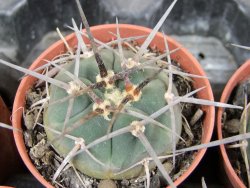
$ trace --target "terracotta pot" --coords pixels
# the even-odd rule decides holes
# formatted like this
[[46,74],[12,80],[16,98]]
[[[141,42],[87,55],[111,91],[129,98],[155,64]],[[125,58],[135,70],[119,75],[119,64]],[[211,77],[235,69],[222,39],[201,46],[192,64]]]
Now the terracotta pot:
[[[199,63],[197,61],[188,51],[182,48],[171,55],[171,58],[179,62],[182,68],[187,72],[199,75],[205,75],[205,74]],[[39,173],[34,166],[31,161],[26,151],[26,150],[22,134],[18,133],[14,133],[14,135],[17,146],[22,158],[29,169],[32,173],[44,186],[49,187],[51,186]],[[49,60],[61,53],[67,51],[62,41],[58,41],[50,47],[38,57],[35,61],[31,66],[30,69],[34,69],[39,66],[45,63],[44,59]],[[205,106],[201,108],[205,111],[206,116],[203,123],[203,127],[202,144],[210,141],[214,125],[215,113],[214,107],[210,106]],[[22,80],[19,87],[15,98],[13,110],[16,111],[16,109],[25,105],[25,95],[27,91],[34,83],[36,79],[31,77],[27,77]],[[104,42],[110,41],[113,37],[113,35],[109,33],[111,31],[115,33],[116,31],[116,25],[113,24],[109,25],[103,25],[92,27],[91,30],[95,38]],[[131,25],[121,24],[120,29],[121,37],[137,36],[142,35],[148,35],[151,31],[151,29],[146,28],[139,26],[135,26]],[[199,88],[205,86],[207,87],[201,91],[197,94],[199,98],[213,100],[213,96],[210,84],[208,80],[204,79],[194,78],[194,82],[193,84],[194,88]],[[190,166],[179,179],[175,181],[175,184],[178,185],[186,179],[199,163],[205,153],[206,149],[201,149],[196,155],[194,160]],[[166,49],[163,40],[163,36],[161,33],[157,33],[156,38],[151,42],[151,47],[155,46],[162,51]],[[21,124],[22,112],[18,110],[18,113],[13,113],[13,125],[17,128],[21,128]],[[70,46],[76,46],[77,42],[77,37],[76,39],[75,34],[72,34],[66,37],[66,39]],[[168,37],[168,40],[170,49],[174,49],[182,46],[171,38]],[[137,42],[142,43],[144,39],[142,39]],[[85,38],[85,42],[89,41]]]
[[[221,97],[220,102],[227,103],[233,89],[239,84],[245,80],[250,77],[250,60],[249,60],[243,64],[233,75],[227,83],[227,84],[224,89]],[[242,188],[246,187],[237,175],[234,170],[231,164],[229,159],[224,145],[220,145],[220,149],[223,160],[223,165],[226,173],[233,187],[238,188]],[[224,110],[223,108],[219,108],[218,112],[217,121],[217,126],[218,138],[221,139],[223,138],[222,133],[222,117]]]
[[[17,171],[19,167],[20,169],[20,162],[19,155],[17,151],[13,137],[11,130],[8,130],[4,128],[0,128],[0,141],[1,145],[0,150],[0,183],[1,183],[12,174]],[[10,112],[6,106],[2,98],[0,96],[0,122],[10,125],[11,125],[10,120]]]

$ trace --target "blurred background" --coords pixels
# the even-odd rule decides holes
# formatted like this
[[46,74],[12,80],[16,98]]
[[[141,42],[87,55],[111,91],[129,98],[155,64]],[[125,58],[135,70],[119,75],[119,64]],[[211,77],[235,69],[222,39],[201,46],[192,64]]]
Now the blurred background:
[[[244,0],[179,0],[162,27],[163,31],[181,43],[198,59],[210,79],[217,102],[227,81],[234,72],[246,59],[250,58],[250,51],[237,48],[230,45],[232,43],[243,45],[250,46],[250,0]],[[24,67],[29,67],[35,58],[51,44],[59,39],[55,30],[58,26],[64,35],[68,34],[72,32],[66,27],[72,25],[71,19],[73,18],[80,24],[80,18],[74,1],[64,0],[0,0],[0,58]],[[87,18],[91,26],[102,24],[115,23],[115,17],[118,17],[120,23],[126,23],[140,25],[153,28],[170,4],[172,0],[104,0],[100,1],[96,0],[82,0],[81,3]],[[223,171],[220,168],[219,151],[216,147],[209,150],[199,166],[194,172],[180,187],[201,187],[201,177],[205,178],[208,187],[225,187],[227,181]],[[1,66],[0,71],[0,94],[4,99],[11,111],[12,105],[17,87],[22,74],[7,67]],[[24,166],[21,171],[6,179],[5,184],[20,187],[42,187],[29,173]],[[216,139],[215,133],[212,139]]]

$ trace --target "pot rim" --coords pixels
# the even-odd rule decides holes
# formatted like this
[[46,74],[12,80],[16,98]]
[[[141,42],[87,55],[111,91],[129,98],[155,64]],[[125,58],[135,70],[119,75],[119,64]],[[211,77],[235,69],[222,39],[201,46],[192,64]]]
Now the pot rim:
[[[21,128],[22,111],[18,109],[24,105],[24,88],[24,84],[33,82],[37,79],[26,76],[21,82],[18,88],[14,102],[13,108],[13,112],[12,116],[13,126],[17,128]],[[21,133],[14,131],[14,136],[17,147],[20,154],[24,162],[33,175],[46,187],[53,187],[50,183],[45,180],[35,167],[31,161],[27,152],[26,153],[23,137]],[[183,66],[188,67],[189,72],[196,72],[205,77],[205,73],[196,59],[185,48],[181,48],[176,52],[174,54],[177,61]],[[215,110],[214,106],[202,106],[203,110],[206,111],[206,116],[204,121],[209,122],[203,125],[202,139],[202,143],[206,143],[210,141],[213,132],[215,115]],[[43,52],[32,64],[29,69],[33,70],[45,59],[52,59],[53,57],[50,52],[55,49],[59,48],[59,50],[66,50],[62,41],[60,40],[52,45]],[[196,167],[201,160],[205,153],[206,149],[205,148],[198,151],[194,159],[191,164],[181,176],[174,182],[176,186],[183,182],[191,173]],[[119,27],[121,35],[126,32],[129,36],[135,36],[134,33],[148,34],[153,30],[151,29],[140,26],[125,24],[119,24]],[[214,99],[210,83],[209,83],[208,79],[201,78],[203,79],[199,82],[193,82],[196,84],[195,88],[206,86],[206,88],[199,92],[197,95],[207,99],[213,101]],[[96,33],[104,31],[116,30],[116,24],[105,24],[91,27],[91,30],[95,38],[101,37],[99,36],[95,36]],[[150,46],[155,45],[162,45],[163,38],[163,34],[158,32],[155,37],[155,38]],[[68,42],[71,47],[73,43],[74,45],[74,40],[76,40],[75,34],[73,33],[65,38]],[[181,47],[181,45],[170,37],[166,37],[169,43],[169,46],[173,45],[175,47]],[[176,54],[181,54],[187,57],[187,59],[182,58],[182,56],[175,55]],[[200,78],[194,78],[194,80],[198,80]],[[191,60],[193,64],[189,64]],[[108,40],[112,39],[110,36]],[[206,132],[206,135],[203,133]],[[23,100],[20,102],[19,100]]]
[[[249,59],[234,73],[227,83],[222,93],[221,97],[220,102],[227,103],[233,89],[240,83],[250,77],[250,59]],[[234,187],[246,187],[244,184],[237,175],[232,166],[226,151],[225,146],[226,145],[220,145],[220,149],[223,160],[223,165],[225,169],[226,173]],[[217,121],[217,127],[218,139],[223,139],[222,132],[222,123],[221,121],[224,110],[223,108],[219,108],[218,110]]]

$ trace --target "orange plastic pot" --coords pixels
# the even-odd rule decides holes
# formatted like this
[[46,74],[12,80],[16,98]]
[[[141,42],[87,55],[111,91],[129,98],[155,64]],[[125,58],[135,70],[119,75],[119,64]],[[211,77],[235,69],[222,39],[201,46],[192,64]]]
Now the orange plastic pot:
[[[1,143],[0,152],[0,183],[1,183],[12,174],[16,172],[17,172],[18,168],[20,168],[20,161],[18,153],[15,144],[12,133],[11,131],[4,128],[0,128],[0,145]],[[2,98],[0,96],[0,122],[10,125],[10,112],[6,106]],[[0,187],[4,187],[5,186],[0,186]]]
[[[221,97],[220,102],[227,103],[230,96],[234,88],[239,84],[250,77],[250,60],[249,60],[243,64],[233,75],[227,83],[227,84],[224,89]],[[229,159],[224,145],[220,145],[220,149],[223,160],[223,165],[226,173],[230,181],[231,185],[235,188],[244,188],[246,187],[237,175],[234,170]],[[223,108],[219,108],[218,112],[217,121],[217,126],[218,138],[221,139],[223,138],[222,133],[222,117],[224,110]]]
[[[181,49],[171,55],[171,58],[177,61],[184,70],[189,73],[206,76],[199,63],[197,61],[185,48],[179,48]],[[24,145],[23,135],[19,133],[14,133],[15,140],[19,151],[22,158],[28,168],[32,173],[44,186],[49,187],[51,186],[39,173],[32,163],[26,151],[25,144]],[[52,60],[57,55],[66,51],[66,49],[62,41],[58,41],[50,47],[38,57],[35,61],[31,66],[30,69],[34,69],[40,66],[45,63],[44,59],[48,60]],[[202,143],[206,143],[210,141],[214,125],[215,115],[215,111],[214,107],[210,106],[204,106],[203,109],[206,115],[203,124],[203,128]],[[24,78],[21,82],[16,95],[14,103],[13,111],[15,111],[19,108],[25,106],[25,95],[29,88],[33,85],[36,80],[35,78],[29,76]],[[107,42],[113,39],[114,37],[110,32],[116,33],[116,25],[111,24],[109,25],[103,25],[92,27],[91,30],[95,38],[103,42]],[[121,37],[126,37],[144,35],[148,35],[151,31],[151,29],[146,28],[138,26],[122,24],[119,25]],[[207,87],[201,91],[197,94],[199,98],[211,100],[213,101],[213,96],[210,84],[208,80],[204,79],[194,78],[194,82],[193,84],[194,88],[199,88],[205,86]],[[206,149],[198,150],[194,160],[188,169],[184,172],[182,176],[175,181],[175,184],[178,185],[182,182],[188,177],[198,164],[202,158],[205,153]],[[154,39],[151,44],[151,48],[156,46],[159,50],[164,51],[165,47],[162,33],[158,33]],[[13,123],[14,127],[18,128],[22,128],[21,121],[22,115],[22,111],[17,111],[19,112],[13,114]],[[75,34],[71,34],[65,38],[71,47],[77,46],[77,39]],[[168,36],[167,40],[168,40],[170,49],[174,49],[182,46],[174,40]],[[141,39],[136,42],[141,43],[146,39]],[[85,42],[89,43],[88,39],[84,38]]]

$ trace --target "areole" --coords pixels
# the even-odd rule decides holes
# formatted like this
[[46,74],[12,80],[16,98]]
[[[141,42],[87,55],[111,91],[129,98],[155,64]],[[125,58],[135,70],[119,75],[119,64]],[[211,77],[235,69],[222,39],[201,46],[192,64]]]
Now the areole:
[[[26,76],[21,82],[17,91],[14,103],[13,110],[13,127],[21,129],[22,127],[22,111],[17,109],[25,106],[25,96],[28,89],[34,84],[37,79],[30,76]],[[179,50],[171,54],[171,59],[175,60],[179,63],[181,68],[186,72],[197,75],[206,76],[200,65],[194,57],[184,48],[180,48]],[[14,132],[15,141],[21,156],[24,162],[28,168],[32,173],[44,186],[48,187],[52,187],[52,185],[44,179],[32,163],[26,151],[23,136],[20,132]],[[38,67],[46,63],[44,60],[52,60],[56,56],[67,51],[62,41],[58,41],[50,47],[37,58],[31,66],[30,69],[33,70]],[[205,112],[206,115],[204,119],[203,126],[203,133],[201,142],[206,143],[210,141],[214,125],[215,114],[215,110],[213,106],[202,106],[202,108]],[[116,33],[116,25],[111,24],[109,25],[103,25],[91,27],[91,31],[94,37],[99,40],[103,42],[107,42],[111,41],[114,37],[110,32]],[[151,31],[151,29],[146,28],[139,26],[120,24],[119,26],[121,37],[127,37],[144,35],[148,35]],[[212,92],[211,87],[208,80],[203,78],[194,78],[193,86],[195,89],[200,88],[205,86],[206,88],[202,90],[197,93],[198,98],[205,99],[213,101],[213,96]],[[182,176],[175,181],[175,185],[178,185],[186,179],[195,168],[198,164],[205,153],[206,149],[202,149],[197,152],[194,160],[188,169],[184,172]],[[163,34],[157,33],[155,37],[150,46],[152,47],[156,46],[160,51],[164,51],[165,47]],[[77,39],[74,33],[70,35],[65,38],[71,48],[77,45]],[[172,39],[173,38],[167,37],[170,49],[174,49],[182,46]],[[144,39],[140,39],[136,41],[141,45]],[[89,42],[85,37],[84,40],[87,44]]]

